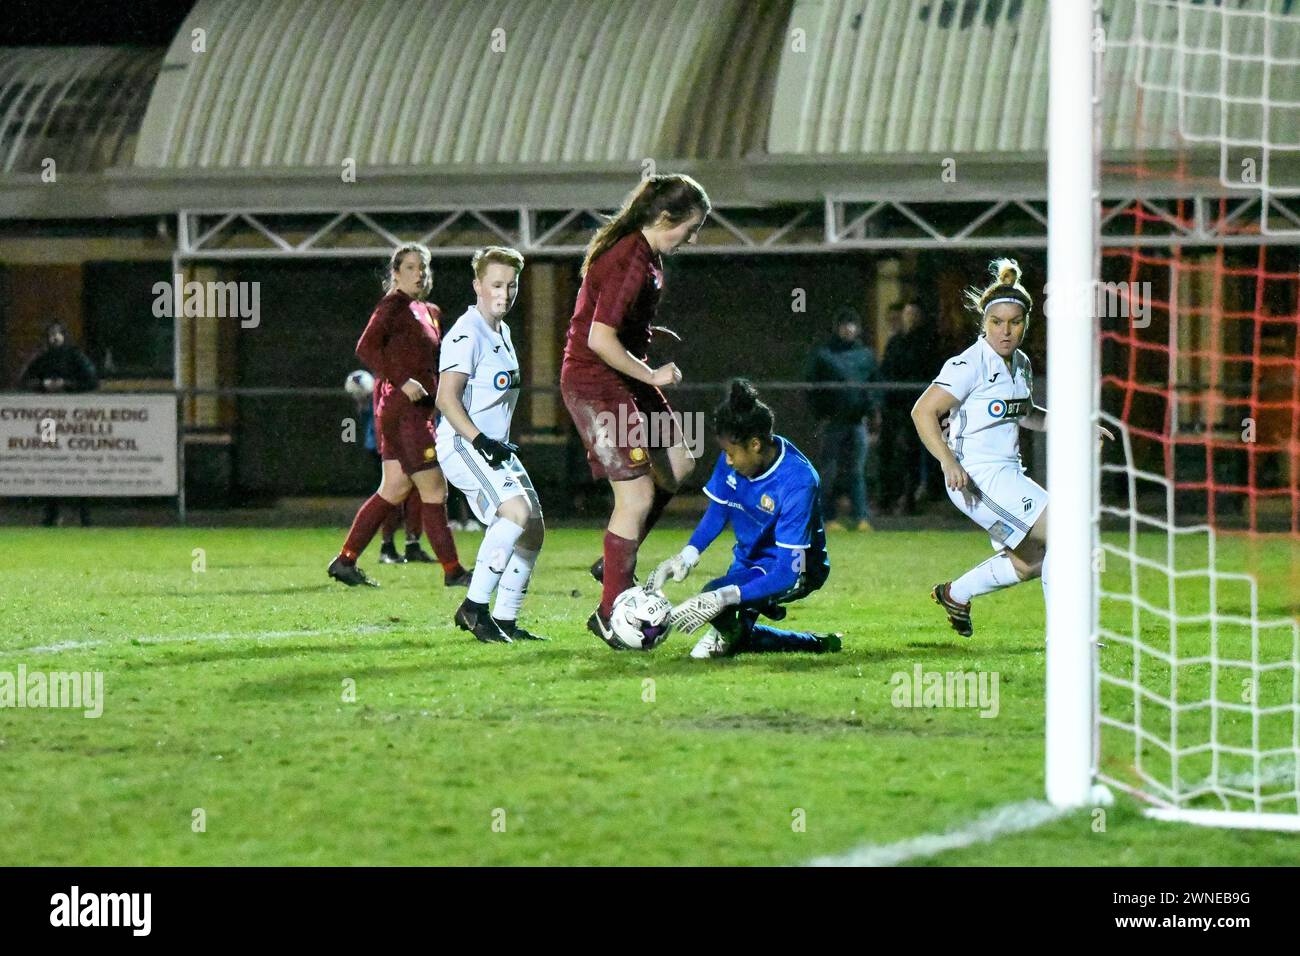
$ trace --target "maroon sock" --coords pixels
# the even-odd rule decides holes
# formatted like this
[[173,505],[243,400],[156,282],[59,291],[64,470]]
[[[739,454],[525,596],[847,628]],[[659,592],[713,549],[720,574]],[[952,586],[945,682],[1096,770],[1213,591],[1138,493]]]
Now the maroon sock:
[[639,543],[607,531],[604,537],[604,565],[602,595],[599,612],[606,618],[610,616],[615,599],[626,590],[633,586],[633,580]]
[[646,537],[662,515],[667,505],[674,496],[674,492],[667,491],[656,486],[654,492],[651,506],[645,521],[640,540],[644,541]]
[[376,493],[369,498],[358,511],[339,557],[347,563],[354,563],[359,555],[370,542],[386,517],[394,510],[395,506]]
[[423,504],[416,494],[412,494],[405,502],[405,530],[407,543],[418,542],[421,533]]
[[445,504],[435,504],[423,503],[421,507],[425,532],[433,548],[438,561],[442,566],[445,574],[453,574],[461,568],[455,542],[447,522]]
[[396,530],[400,523],[402,510],[405,505],[399,505],[393,507],[391,511],[385,516],[382,525],[382,538],[385,543],[392,543]]

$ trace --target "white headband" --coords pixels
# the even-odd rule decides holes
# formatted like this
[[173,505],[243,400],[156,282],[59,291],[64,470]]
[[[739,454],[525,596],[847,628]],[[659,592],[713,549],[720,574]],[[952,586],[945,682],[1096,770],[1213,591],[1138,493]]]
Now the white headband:
[[983,310],[983,314],[987,315],[988,311],[993,305],[1001,303],[1012,303],[1020,305],[1027,315],[1028,310],[1025,307],[1025,303],[1020,299],[1016,297],[1009,297],[1000,297],[989,301],[985,306]]

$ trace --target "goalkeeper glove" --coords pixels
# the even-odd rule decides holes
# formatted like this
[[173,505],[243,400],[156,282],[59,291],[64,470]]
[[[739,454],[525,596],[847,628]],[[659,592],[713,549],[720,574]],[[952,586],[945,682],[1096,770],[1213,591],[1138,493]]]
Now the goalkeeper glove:
[[727,607],[740,603],[740,591],[738,586],[730,585],[720,589],[704,592],[689,599],[674,607],[670,615],[670,623],[673,629],[685,634],[691,634],[707,625],[713,620]]
[[658,565],[647,581],[646,590],[653,592],[658,592],[662,590],[664,584],[670,579],[675,582],[682,582],[697,563],[700,557],[699,551],[688,544],[680,553],[665,560]]
[[518,446],[506,441],[495,440],[480,432],[472,441],[473,447],[493,469],[509,461],[513,454],[518,450]]

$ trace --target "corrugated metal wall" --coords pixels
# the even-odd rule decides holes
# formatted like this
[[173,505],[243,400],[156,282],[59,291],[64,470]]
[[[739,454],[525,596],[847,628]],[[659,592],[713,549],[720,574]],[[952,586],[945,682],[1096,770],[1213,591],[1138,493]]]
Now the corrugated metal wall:
[[[783,46],[769,138],[769,152],[803,154],[1012,152],[1045,150],[1048,94],[1048,3],[1044,0],[796,0]],[[1106,150],[1176,146],[1180,120],[1179,86],[1215,96],[1182,96],[1182,128],[1190,133],[1219,134],[1221,29],[1226,13],[1216,6],[1175,8],[1162,0],[1105,0],[1103,143]],[[1226,93],[1239,98],[1260,98],[1264,91],[1265,18],[1240,14],[1268,9],[1274,13],[1268,45],[1273,58],[1300,58],[1300,8],[1286,0],[1233,0],[1227,46],[1237,58]],[[1275,102],[1300,102],[1300,66],[1282,61],[1267,71],[1269,98]],[[1237,138],[1256,138],[1264,128],[1262,109],[1252,103],[1231,106],[1226,129]],[[1275,107],[1269,124],[1271,141],[1294,141],[1300,134],[1300,112]],[[1143,45],[1133,43],[1140,16]]]
[[[362,167],[724,159],[756,154],[851,155],[1043,152],[1046,146],[1048,20],[1044,0],[289,0],[199,0],[160,65],[158,51],[123,49],[0,49],[0,171],[37,171],[44,156],[55,156],[62,170],[96,170],[132,161],[145,167],[241,169],[335,167],[350,156]],[[1291,0],[1235,0],[1231,6],[1171,5],[1163,0],[1105,0],[1103,140],[1107,150],[1177,146],[1179,129],[1193,137],[1259,140],[1300,147],[1300,104],[1300,66],[1300,5]],[[1234,56],[1230,77],[1221,77],[1222,49]],[[1268,9],[1272,19],[1244,14]]]
[[56,172],[91,172],[132,161],[135,142],[163,56],[163,50],[89,47],[0,48],[0,173],[41,173],[44,159],[54,159]]
[[[200,0],[173,43],[148,112],[135,163],[140,166],[246,168],[337,166],[350,156],[361,166],[582,162],[736,156],[762,149],[778,53],[774,40],[788,15],[790,0],[601,0],[447,0],[435,4],[424,0]],[[193,52],[194,30],[205,30],[206,53]]]

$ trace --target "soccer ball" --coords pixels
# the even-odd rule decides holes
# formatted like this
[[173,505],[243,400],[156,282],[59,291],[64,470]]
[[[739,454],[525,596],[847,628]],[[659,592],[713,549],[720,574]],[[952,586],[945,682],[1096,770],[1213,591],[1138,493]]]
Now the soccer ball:
[[611,615],[611,628],[616,639],[628,649],[648,651],[659,645],[668,637],[671,627],[669,618],[672,608],[671,602],[661,593],[648,591],[641,587],[633,587],[620,594],[614,602]]
[[370,373],[364,370],[357,370],[350,373],[344,383],[345,390],[350,397],[357,401],[367,398],[372,394],[374,386],[374,378]]

